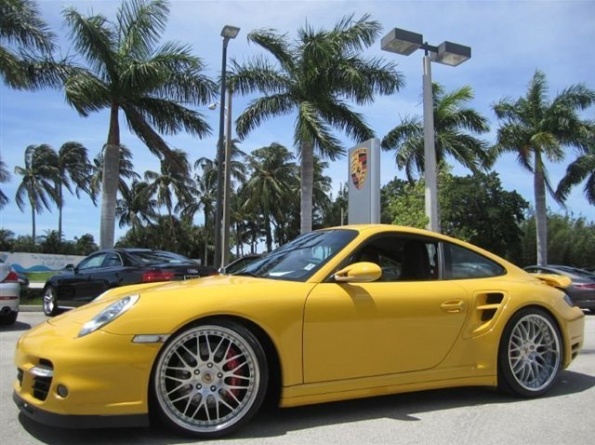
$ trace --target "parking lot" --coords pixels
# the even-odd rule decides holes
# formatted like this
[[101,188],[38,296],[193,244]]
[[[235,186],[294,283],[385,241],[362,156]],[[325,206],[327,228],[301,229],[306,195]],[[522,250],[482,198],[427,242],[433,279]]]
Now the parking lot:
[[[237,434],[229,438],[213,442],[200,441],[201,444],[216,443],[251,445],[256,444],[459,444],[589,444],[593,443],[591,427],[592,415],[595,410],[595,315],[586,315],[586,342],[582,353],[562,375],[558,385],[544,398],[532,400],[520,400],[502,396],[488,389],[474,388],[432,391],[273,411],[263,413]],[[12,385],[15,375],[12,356],[17,339],[23,331],[47,318],[40,312],[22,312],[13,327],[0,327],[0,443],[9,445],[42,444],[62,445],[127,444],[140,444],[170,445],[196,443],[192,440],[163,431],[148,429],[63,430],[38,425],[21,416],[12,400]]]

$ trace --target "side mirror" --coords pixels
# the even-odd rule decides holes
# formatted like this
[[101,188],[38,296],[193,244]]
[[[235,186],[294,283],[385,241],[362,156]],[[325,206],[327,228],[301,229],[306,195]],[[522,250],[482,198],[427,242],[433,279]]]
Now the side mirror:
[[350,265],[335,273],[334,278],[336,282],[362,283],[367,282],[372,282],[378,280],[382,275],[382,269],[377,264],[369,262],[359,262]]

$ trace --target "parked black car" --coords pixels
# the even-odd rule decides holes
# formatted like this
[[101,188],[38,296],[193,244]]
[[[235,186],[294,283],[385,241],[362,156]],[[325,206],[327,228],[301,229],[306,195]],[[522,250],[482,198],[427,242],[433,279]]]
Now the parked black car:
[[595,275],[585,270],[563,265],[548,265],[542,266],[538,265],[530,266],[524,268],[527,272],[534,273],[548,274],[565,275],[571,279],[572,283],[568,288],[564,289],[571,298],[576,306],[584,309],[588,309],[592,312],[595,311]]
[[95,252],[84,259],[75,267],[67,267],[67,271],[53,276],[45,283],[43,295],[43,309],[45,314],[49,316],[55,315],[62,309],[67,309],[83,305],[110,288],[126,285],[162,281],[183,280],[218,274],[215,268],[203,266],[188,258],[171,252],[137,248],[117,248]]
[[263,254],[248,254],[234,260],[229,263],[224,267],[219,268],[219,272],[222,274],[233,274],[240,270],[257,259],[261,258]]

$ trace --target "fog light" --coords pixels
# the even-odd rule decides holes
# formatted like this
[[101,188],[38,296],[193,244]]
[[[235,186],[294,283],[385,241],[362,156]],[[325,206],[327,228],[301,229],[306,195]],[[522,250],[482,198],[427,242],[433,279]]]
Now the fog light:
[[65,385],[59,384],[56,389],[56,391],[59,396],[63,398],[66,398],[68,395],[68,390]]

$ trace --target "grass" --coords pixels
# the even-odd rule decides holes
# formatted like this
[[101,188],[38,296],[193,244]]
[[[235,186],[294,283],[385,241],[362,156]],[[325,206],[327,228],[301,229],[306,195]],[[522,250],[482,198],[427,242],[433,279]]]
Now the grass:
[[34,305],[42,305],[42,295],[43,289],[27,289],[21,293],[21,297],[20,302],[21,304]]
[[46,282],[49,278],[58,273],[58,271],[27,271],[25,273],[31,282]]

